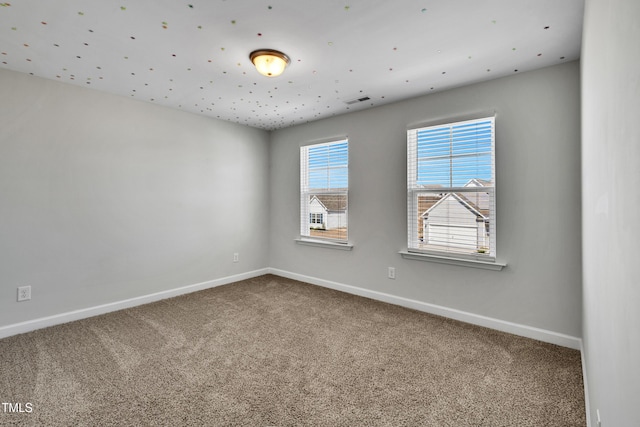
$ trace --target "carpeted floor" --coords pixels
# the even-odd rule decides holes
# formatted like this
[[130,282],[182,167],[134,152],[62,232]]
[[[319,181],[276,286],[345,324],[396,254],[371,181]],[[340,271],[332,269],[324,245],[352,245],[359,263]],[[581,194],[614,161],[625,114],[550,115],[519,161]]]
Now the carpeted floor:
[[504,426],[582,426],[586,425],[580,352],[466,324],[271,275],[266,276],[0,340],[0,402],[31,403],[31,413],[8,413],[0,408],[0,425],[173,426]]

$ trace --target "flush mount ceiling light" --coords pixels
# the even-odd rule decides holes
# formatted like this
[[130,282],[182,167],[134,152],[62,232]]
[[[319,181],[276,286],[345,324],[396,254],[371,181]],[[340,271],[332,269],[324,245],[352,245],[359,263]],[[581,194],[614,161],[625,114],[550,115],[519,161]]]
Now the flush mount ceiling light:
[[275,50],[267,49],[262,49],[251,52],[249,56],[251,61],[255,66],[258,72],[268,77],[276,77],[283,73],[284,70],[290,62],[289,57],[283,53]]

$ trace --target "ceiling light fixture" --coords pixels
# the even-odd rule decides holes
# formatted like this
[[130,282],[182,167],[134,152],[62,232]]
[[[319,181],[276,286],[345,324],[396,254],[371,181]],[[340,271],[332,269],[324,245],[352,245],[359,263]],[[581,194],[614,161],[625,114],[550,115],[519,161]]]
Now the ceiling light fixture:
[[250,59],[255,66],[258,72],[268,77],[276,77],[283,73],[284,70],[290,62],[289,57],[283,53],[275,50],[267,49],[262,49],[251,52],[249,56]]

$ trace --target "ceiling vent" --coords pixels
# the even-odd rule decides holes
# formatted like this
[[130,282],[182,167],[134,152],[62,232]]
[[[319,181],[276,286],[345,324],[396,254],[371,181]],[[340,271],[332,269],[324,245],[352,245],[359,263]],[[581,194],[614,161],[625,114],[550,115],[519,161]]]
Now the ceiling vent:
[[371,99],[369,98],[371,97],[365,96],[363,97],[362,97],[348,101],[344,101],[347,105],[351,105],[356,103],[363,102]]

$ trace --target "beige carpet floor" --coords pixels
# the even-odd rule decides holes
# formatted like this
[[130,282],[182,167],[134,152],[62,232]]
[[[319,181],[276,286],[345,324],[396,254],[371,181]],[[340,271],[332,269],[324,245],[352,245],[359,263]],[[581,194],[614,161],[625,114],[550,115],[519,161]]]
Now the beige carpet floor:
[[271,275],[266,276],[0,340],[0,401],[33,405],[31,413],[8,413],[0,408],[0,425],[119,426],[466,426],[582,426],[586,425],[580,352],[466,324]]

